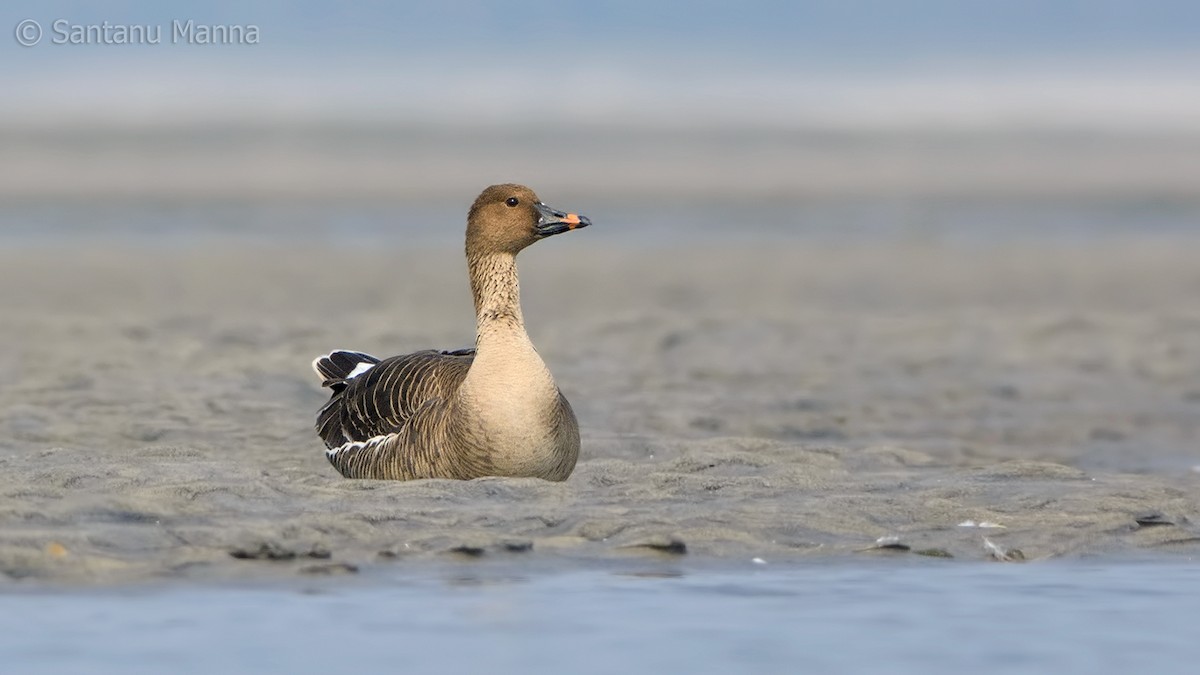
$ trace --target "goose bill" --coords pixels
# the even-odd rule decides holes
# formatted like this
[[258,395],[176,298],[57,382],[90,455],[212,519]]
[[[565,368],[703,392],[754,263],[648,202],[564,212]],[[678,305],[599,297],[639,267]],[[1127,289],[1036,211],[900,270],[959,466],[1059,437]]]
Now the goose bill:
[[536,233],[540,236],[544,237],[562,233],[570,230],[588,227],[591,223],[588,218],[574,213],[566,213],[553,209],[542,203],[538,203],[535,207],[539,215],[538,221],[535,227]]

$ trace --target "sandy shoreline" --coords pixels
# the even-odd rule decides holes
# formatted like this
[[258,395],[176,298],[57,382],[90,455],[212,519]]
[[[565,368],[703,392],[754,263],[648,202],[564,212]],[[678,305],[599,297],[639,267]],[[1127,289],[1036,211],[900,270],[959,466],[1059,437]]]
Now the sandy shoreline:
[[[580,416],[585,443],[579,468],[566,484],[498,479],[396,483],[345,481],[330,468],[310,427],[323,397],[307,365],[313,356],[336,346],[388,353],[469,343],[473,323],[458,250],[397,251],[28,249],[0,253],[1,366],[7,380],[0,392],[0,579],[100,583],[155,579],[275,577],[451,556],[597,560],[644,555],[741,562],[855,553],[891,535],[914,549],[985,561],[984,538],[1033,558],[1139,552],[1196,555],[1200,544],[1200,280],[1192,241],[1147,238],[1070,247],[960,249],[908,243],[889,248],[746,245],[729,249],[617,250],[554,241],[522,258],[522,286],[531,335]],[[1003,525],[993,530],[958,526],[967,520]]]

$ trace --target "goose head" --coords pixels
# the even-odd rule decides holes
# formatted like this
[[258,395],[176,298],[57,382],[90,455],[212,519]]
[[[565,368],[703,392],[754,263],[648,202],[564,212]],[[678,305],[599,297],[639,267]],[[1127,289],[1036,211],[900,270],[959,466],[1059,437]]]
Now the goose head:
[[530,188],[515,184],[492,185],[484,190],[475,201],[468,214],[467,245],[469,252],[487,253],[491,252],[515,254],[538,240],[572,230],[589,226],[592,222],[586,217],[553,209],[542,202]]

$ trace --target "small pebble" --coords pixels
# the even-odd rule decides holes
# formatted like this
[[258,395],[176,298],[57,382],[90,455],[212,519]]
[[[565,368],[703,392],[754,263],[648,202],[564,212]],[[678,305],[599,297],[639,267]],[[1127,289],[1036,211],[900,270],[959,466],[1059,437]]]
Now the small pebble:
[[1139,527],[1167,526],[1173,526],[1177,524],[1160,512],[1148,512],[1135,517],[1135,521]]
[[229,551],[231,556],[238,559],[251,560],[262,560],[281,561],[292,560],[298,556],[293,549],[287,548],[275,542],[261,542],[257,546],[237,547]]
[[486,553],[483,547],[464,544],[449,549],[449,552],[469,557],[473,557],[476,558],[481,557]]
[[873,545],[861,550],[861,551],[878,550],[901,551],[907,551],[912,550],[910,546],[901,542],[898,535],[886,535],[878,538]]

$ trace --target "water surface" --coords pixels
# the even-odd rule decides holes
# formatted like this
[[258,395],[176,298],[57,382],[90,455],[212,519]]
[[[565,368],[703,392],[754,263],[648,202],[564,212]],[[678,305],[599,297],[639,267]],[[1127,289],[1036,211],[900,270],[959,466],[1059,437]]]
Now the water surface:
[[0,621],[0,656],[11,673],[292,673],[355,669],[370,672],[503,672],[544,673],[685,672],[1092,673],[1115,672],[1191,673],[1200,655],[1194,619],[1200,604],[1200,567],[1185,562],[1051,563],[1012,565],[923,561],[911,564],[882,561],[835,561],[786,567],[748,563],[741,569],[691,570],[652,566],[629,570],[556,571],[543,576],[488,565],[454,564],[437,571],[392,570],[360,580],[322,580],[304,586],[131,588],[96,591],[37,591],[6,595]]

